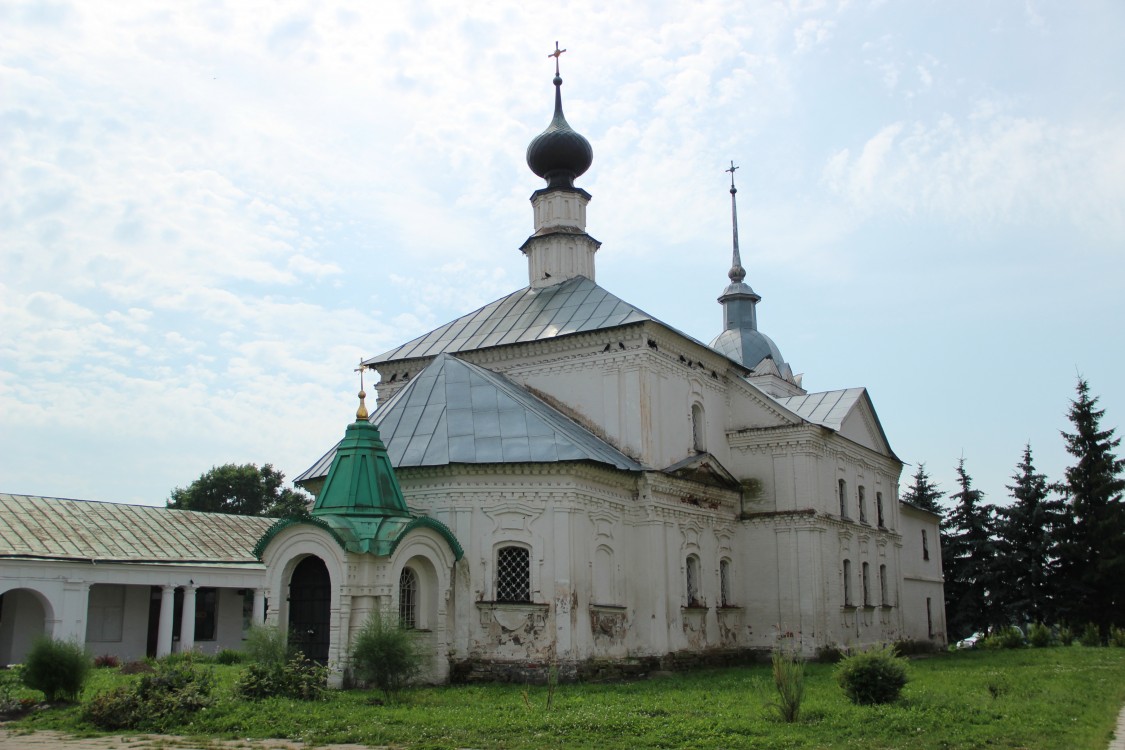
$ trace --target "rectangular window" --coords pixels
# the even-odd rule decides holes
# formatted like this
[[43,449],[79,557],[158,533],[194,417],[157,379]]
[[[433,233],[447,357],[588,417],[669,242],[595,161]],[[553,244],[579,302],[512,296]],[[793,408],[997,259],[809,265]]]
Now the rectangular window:
[[503,602],[527,602],[531,601],[530,592],[530,557],[528,548],[510,546],[499,548],[497,556],[496,600]]
[[686,567],[687,607],[698,607],[702,606],[702,599],[700,589],[700,582],[699,559],[693,555],[687,558]]
[[865,496],[865,487],[861,485],[858,488],[858,500],[859,518],[861,523],[867,523]]
[[928,543],[927,531],[923,529],[921,532],[922,544],[923,556],[923,560],[929,560],[930,558]]
[[840,513],[842,518],[848,518],[847,505],[846,481],[842,479],[838,479],[838,489]]
[[883,497],[881,492],[876,492],[877,523],[878,527],[885,528],[885,523],[883,501]]
[[863,605],[866,607],[870,606],[869,568],[869,564],[864,562],[861,569],[862,579],[862,585]]
[[880,582],[881,604],[884,606],[892,606],[888,596],[888,592],[887,569],[886,565],[880,565],[879,574],[880,572]]
[[926,597],[926,613],[927,621],[928,637],[932,638],[934,635],[931,610],[931,597]]
[[732,601],[730,587],[730,562],[727,560],[720,560],[720,606],[725,607],[732,606]]
[[93,642],[120,642],[122,638],[125,596],[125,585],[93,584],[89,590],[86,640]]
[[851,561],[846,559],[843,562],[843,579],[844,601],[844,606],[852,606],[851,581]]

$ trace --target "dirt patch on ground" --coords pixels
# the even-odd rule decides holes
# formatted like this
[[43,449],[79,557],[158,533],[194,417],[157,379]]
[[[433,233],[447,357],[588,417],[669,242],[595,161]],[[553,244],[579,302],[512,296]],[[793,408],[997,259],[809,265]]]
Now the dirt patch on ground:
[[300,742],[285,740],[195,740],[183,737],[164,735],[111,735],[96,737],[76,737],[53,731],[42,731],[22,734],[0,726],[0,750],[303,750],[316,747],[320,750],[371,750],[371,746],[351,744],[310,746]]

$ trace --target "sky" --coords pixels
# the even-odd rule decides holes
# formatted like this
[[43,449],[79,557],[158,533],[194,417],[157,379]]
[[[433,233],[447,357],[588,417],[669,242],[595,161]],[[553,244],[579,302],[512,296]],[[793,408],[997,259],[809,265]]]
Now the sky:
[[158,505],[216,464],[269,462],[292,479],[332,446],[355,416],[356,364],[527,284],[526,260],[517,249],[532,231],[531,192],[543,186],[523,161],[526,145],[551,119],[554,44],[559,41],[566,119],[594,145],[594,166],[576,183],[592,194],[587,229],[600,242],[596,280],[611,292],[701,341],[718,335],[730,253],[729,163],[738,163],[739,236],[748,281],[762,297],[757,319],[810,391],[866,386],[903,469],[902,488],[922,461],[943,490],[952,490],[959,458],[989,501],[1002,504],[1025,443],[1042,473],[1059,480],[1070,460],[1060,435],[1078,375],[1087,378],[1111,428],[1125,425],[1125,351],[1125,3],[978,0],[573,2],[146,1],[0,2],[0,492]]

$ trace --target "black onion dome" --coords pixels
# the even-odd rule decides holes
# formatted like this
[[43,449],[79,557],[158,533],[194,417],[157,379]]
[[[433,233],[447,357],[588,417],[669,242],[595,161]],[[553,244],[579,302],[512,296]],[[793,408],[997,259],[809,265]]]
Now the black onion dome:
[[554,116],[549,126],[532,140],[527,148],[526,157],[529,168],[537,175],[548,181],[548,187],[573,187],[573,180],[587,171],[592,164],[593,154],[592,147],[586,138],[572,129],[564,118],[561,101],[561,78],[557,75],[553,80],[556,88]]

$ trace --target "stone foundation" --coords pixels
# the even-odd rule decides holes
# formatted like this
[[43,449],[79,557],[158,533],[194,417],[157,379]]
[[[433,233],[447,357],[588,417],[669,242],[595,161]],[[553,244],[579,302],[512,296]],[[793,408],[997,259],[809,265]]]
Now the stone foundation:
[[[579,662],[561,662],[557,664],[559,682],[591,681],[613,681],[645,678],[656,672],[673,672],[704,668],[713,668],[768,663],[770,654],[766,649],[716,649],[704,651],[679,651],[657,656],[628,657],[620,659],[591,659]],[[520,662],[480,659],[468,659],[450,662],[450,681],[455,684],[490,682],[499,683],[545,684],[548,680],[551,663]]]

